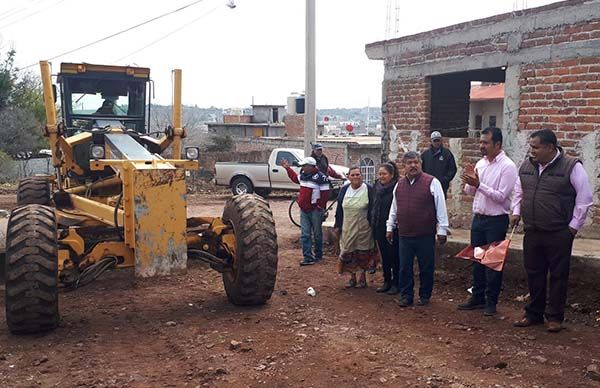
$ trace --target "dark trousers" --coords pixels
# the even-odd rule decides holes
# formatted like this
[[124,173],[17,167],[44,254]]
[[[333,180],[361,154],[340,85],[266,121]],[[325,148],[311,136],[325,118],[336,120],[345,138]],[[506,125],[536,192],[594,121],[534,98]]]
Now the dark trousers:
[[[555,232],[547,232],[539,230],[525,232],[523,243],[524,266],[527,273],[530,297],[530,301],[525,308],[526,314],[530,319],[537,321],[543,321],[544,311],[547,321],[563,322],[564,318],[564,312],[567,295],[567,291],[573,240],[573,236],[567,227],[563,230]],[[547,277],[549,272],[549,281],[548,306],[546,310]]]
[[[475,301],[480,303],[484,303],[488,306],[494,306],[497,304],[502,282],[502,272],[492,270],[481,264],[477,263],[473,263],[473,287],[472,294]],[[471,230],[471,245],[475,247],[483,246],[495,242],[505,240],[509,221],[508,215],[492,216],[485,216],[476,214],[473,219]]]
[[415,255],[417,258],[419,269],[419,294],[420,298],[429,299],[432,293],[434,279],[435,257],[435,235],[430,236],[412,237],[399,237],[399,261],[400,265],[399,272],[399,290],[401,296],[411,302],[414,296],[414,273],[413,268]]
[[389,243],[385,237],[385,233],[376,236],[376,240],[382,257],[382,265],[384,280],[394,286],[399,287],[398,277],[399,279],[399,253],[398,236],[394,234],[394,239],[392,244]]

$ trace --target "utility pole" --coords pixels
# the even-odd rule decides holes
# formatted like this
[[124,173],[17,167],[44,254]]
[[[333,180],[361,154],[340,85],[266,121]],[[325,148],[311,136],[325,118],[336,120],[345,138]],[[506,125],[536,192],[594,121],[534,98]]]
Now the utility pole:
[[315,0],[306,0],[306,29],[305,36],[306,40],[305,87],[305,103],[304,126],[304,147],[305,155],[308,156],[312,153],[311,144],[316,142],[316,131],[317,127],[316,114],[316,73],[315,58],[316,50],[315,27]]

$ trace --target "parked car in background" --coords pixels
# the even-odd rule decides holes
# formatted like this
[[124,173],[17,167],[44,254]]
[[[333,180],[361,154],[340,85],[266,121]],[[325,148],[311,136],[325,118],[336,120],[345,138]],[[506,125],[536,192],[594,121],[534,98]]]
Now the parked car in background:
[[[292,182],[289,178],[285,169],[281,166],[281,162],[285,159],[293,166],[304,157],[304,151],[300,149],[290,148],[276,148],[271,153],[267,163],[223,162],[217,162],[215,165],[215,180],[217,185],[226,186],[230,187],[233,194],[255,193],[264,197],[268,195],[273,189],[292,190],[299,190],[299,185]],[[346,175],[348,171],[347,167],[331,164],[330,166],[337,172]],[[299,167],[292,167],[297,172],[299,172]]]

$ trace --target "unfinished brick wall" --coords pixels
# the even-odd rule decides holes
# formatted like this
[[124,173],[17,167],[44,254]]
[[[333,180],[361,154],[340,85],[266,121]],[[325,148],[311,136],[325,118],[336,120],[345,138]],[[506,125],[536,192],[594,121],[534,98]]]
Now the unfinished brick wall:
[[550,28],[538,29],[528,33],[523,34],[520,48],[527,48],[567,42],[575,42],[585,40],[597,39],[600,38],[600,21],[596,20],[572,24],[568,24],[556,26]]
[[250,115],[223,115],[223,123],[227,124],[242,123],[251,123],[252,121],[252,116]]
[[386,121],[388,128],[395,124],[398,130],[416,130],[429,129],[430,119],[431,91],[429,81],[425,78],[414,78],[410,79],[401,79],[390,81],[385,81],[384,85],[386,98]]
[[577,142],[583,135],[600,128],[600,57],[589,57],[541,64],[527,65],[523,67],[519,83],[520,87],[520,99],[519,130],[533,130],[545,128],[556,130],[562,145],[569,150],[573,150]]
[[492,38],[466,43],[462,43],[446,46],[444,49],[432,48],[416,51],[407,52],[400,55],[385,60],[385,66],[407,66],[438,60],[457,58],[485,53],[504,52],[507,48],[507,34],[502,34]]
[[293,138],[304,138],[304,114],[288,114],[284,117],[285,131],[285,136]]
[[[554,130],[567,152],[580,158],[589,175],[594,193],[593,222],[598,238],[600,230],[600,45],[600,20],[597,4],[588,0],[573,0],[554,3],[546,6],[498,15],[391,40],[367,45],[367,55],[372,59],[384,60],[385,69],[382,110],[384,127],[382,131],[383,158],[402,158],[401,145],[410,150],[427,148],[429,131],[450,126],[459,127],[468,123],[468,99],[467,82],[461,82],[459,73],[464,73],[473,80],[485,80],[488,76],[501,83],[502,77],[489,73],[476,73],[481,70],[503,69],[507,85],[507,98],[503,120],[507,153],[517,164],[521,163],[527,151],[527,138],[531,130],[546,128]],[[453,147],[461,154],[457,163],[476,162],[479,158],[477,139],[453,139]],[[458,187],[454,187],[454,205],[459,224],[464,223],[461,215],[471,200],[457,193]],[[453,85],[443,85],[446,77]],[[588,224],[585,231],[593,230]]]
[[328,159],[331,164],[341,165],[345,165],[347,161],[347,154],[346,147],[332,147],[331,145],[325,144],[324,152]]
[[[600,125],[600,57],[587,57],[523,66],[519,82],[521,94],[520,100],[519,129],[527,136],[530,131],[547,128],[555,131],[561,146],[570,154],[578,157],[582,160],[587,171],[596,197],[592,212],[592,220],[595,225],[600,225],[600,179],[599,175],[600,163],[599,149]],[[588,27],[582,25],[579,29]]]

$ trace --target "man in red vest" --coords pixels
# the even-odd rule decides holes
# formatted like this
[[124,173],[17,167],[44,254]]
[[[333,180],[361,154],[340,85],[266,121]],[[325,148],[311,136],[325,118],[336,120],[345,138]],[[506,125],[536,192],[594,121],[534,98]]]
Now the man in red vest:
[[416,255],[419,266],[419,299],[417,305],[422,306],[427,305],[431,297],[434,279],[436,234],[439,244],[445,244],[447,231],[449,225],[443,189],[438,179],[422,171],[422,164],[419,152],[409,151],[403,155],[406,176],[400,179],[396,185],[388,220],[386,224],[386,237],[391,244],[393,240],[393,231],[397,226],[399,238],[399,255],[400,267],[399,271],[400,307],[407,307],[413,305],[414,289],[414,282],[413,263]]

